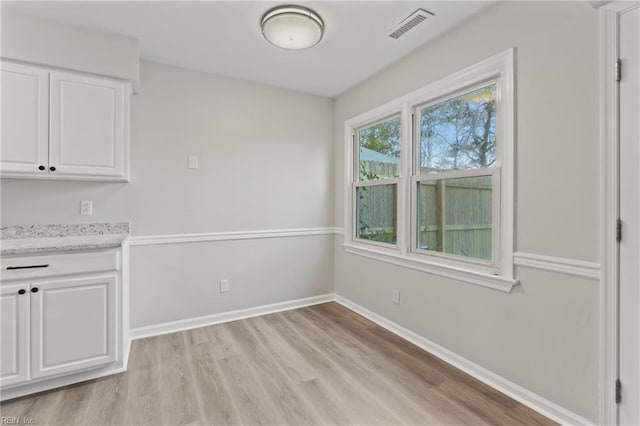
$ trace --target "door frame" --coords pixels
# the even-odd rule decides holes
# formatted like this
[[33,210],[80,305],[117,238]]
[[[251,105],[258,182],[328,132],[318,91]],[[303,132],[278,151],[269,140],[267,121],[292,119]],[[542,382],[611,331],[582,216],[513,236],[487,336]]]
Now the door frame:
[[600,240],[601,273],[600,282],[600,327],[599,338],[600,355],[599,382],[599,423],[605,425],[618,425],[617,405],[615,399],[615,382],[618,377],[618,349],[619,345],[618,308],[619,280],[619,244],[617,240],[617,221],[619,217],[620,183],[619,151],[620,147],[619,130],[619,84],[616,78],[616,64],[619,57],[619,16],[625,12],[637,7],[639,3],[621,2],[616,1],[605,4],[599,8],[600,68],[600,139],[601,161],[600,192],[601,207]]

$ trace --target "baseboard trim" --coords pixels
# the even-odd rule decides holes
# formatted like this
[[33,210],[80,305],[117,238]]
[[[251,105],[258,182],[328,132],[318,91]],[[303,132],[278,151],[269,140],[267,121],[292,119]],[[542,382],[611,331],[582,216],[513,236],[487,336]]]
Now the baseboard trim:
[[255,239],[301,237],[320,235],[332,235],[337,233],[340,228],[328,227],[321,228],[280,229],[230,232],[197,233],[135,236],[129,237],[130,246],[141,246],[175,244],[201,242],[208,242]]
[[123,361],[122,359],[123,369],[126,371],[128,368],[128,364],[130,355],[131,347],[132,340],[130,336],[127,336],[123,353]]
[[156,325],[135,328],[130,330],[129,334],[130,340],[134,340],[182,331],[228,322],[274,313],[330,302],[334,300],[334,293],[304,298],[283,302],[209,315],[193,318],[163,323]]
[[560,424],[573,425],[586,425],[594,423],[530,391],[512,382],[425,338],[380,315],[373,312],[348,299],[336,294],[334,300],[345,307],[361,315],[402,338],[430,353],[519,402]]
[[516,252],[514,255],[514,264],[518,266],[523,266],[542,270],[555,272],[595,280],[600,280],[601,268],[599,263],[580,260],[535,254],[522,252]]
[[94,379],[126,371],[131,344],[133,340],[173,333],[243,319],[305,307],[334,301],[374,322],[380,326],[406,340],[519,402],[560,424],[573,425],[586,425],[594,423],[518,385],[410,330],[342,296],[331,293],[316,296],[204,316],[131,329],[129,335],[122,365],[115,369],[82,372],[74,375],[9,389],[2,389],[0,401],[7,400],[52,389],[81,381]]
[[96,379],[125,372],[126,368],[121,365],[117,364],[114,366],[110,366],[95,370],[88,370],[65,376],[51,378],[47,378],[34,382],[7,388],[3,388],[0,392],[0,401],[5,401],[29,395],[33,395],[42,392],[51,390],[69,385]]

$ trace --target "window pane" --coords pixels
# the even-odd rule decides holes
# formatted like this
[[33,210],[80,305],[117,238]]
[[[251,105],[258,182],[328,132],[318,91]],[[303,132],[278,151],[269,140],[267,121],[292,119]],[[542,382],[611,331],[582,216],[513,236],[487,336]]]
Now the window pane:
[[397,216],[396,212],[397,200],[397,188],[395,184],[380,185],[361,187],[356,187],[356,238],[392,244],[396,244],[397,238],[397,230],[396,226]]
[[495,165],[496,127],[496,83],[481,88],[420,110],[420,170],[421,174],[453,170],[460,170],[491,167]]
[[391,178],[399,176],[400,151],[400,116],[381,123],[358,130],[359,164],[359,180],[372,180],[386,178]]
[[483,176],[479,177],[457,178],[420,182],[418,186],[418,229],[417,244],[419,249],[434,251],[466,257],[490,261],[492,256],[492,176]]

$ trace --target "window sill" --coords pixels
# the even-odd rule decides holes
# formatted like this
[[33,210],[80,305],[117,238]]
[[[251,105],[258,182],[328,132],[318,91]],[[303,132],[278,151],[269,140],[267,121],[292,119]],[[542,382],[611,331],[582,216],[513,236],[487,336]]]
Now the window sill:
[[452,266],[434,263],[412,257],[389,252],[370,247],[366,247],[345,243],[343,246],[346,252],[406,268],[420,271],[464,282],[481,286],[508,293],[510,293],[513,287],[519,284],[519,280],[501,276],[493,275]]

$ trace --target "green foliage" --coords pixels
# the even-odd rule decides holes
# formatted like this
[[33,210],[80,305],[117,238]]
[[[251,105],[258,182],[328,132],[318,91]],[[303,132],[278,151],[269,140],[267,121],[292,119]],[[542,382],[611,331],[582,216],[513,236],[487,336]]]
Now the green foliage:
[[[359,146],[387,155],[398,158],[400,155],[400,118],[399,117],[362,129],[358,132]],[[382,231],[377,229],[372,229],[371,225],[364,219],[368,210],[367,195],[370,189],[369,187],[361,187],[359,191],[358,210],[358,232],[359,238],[381,242],[394,243],[396,239],[395,231],[393,232]],[[376,180],[381,178],[378,174],[368,171],[365,166],[364,162],[361,161],[359,165],[359,175],[361,180]]]
[[361,130],[359,132],[359,142],[360,146],[388,155],[395,157],[400,157],[400,118],[398,117]]
[[361,161],[359,165],[359,175],[361,180],[376,180],[380,178],[380,176],[375,173],[369,172],[366,169],[364,162]]
[[[359,209],[359,213],[358,217],[360,218],[359,223],[359,235],[365,234],[368,230],[369,226],[363,219],[367,206],[364,192],[368,191],[368,188],[364,187],[359,191],[359,200],[358,205]],[[359,171],[361,178],[366,177],[368,181],[372,178],[368,172],[367,174],[364,164],[360,161]]]
[[373,241],[392,244],[395,244],[396,240],[396,232],[375,231],[377,232],[370,232],[361,236],[361,238]]

